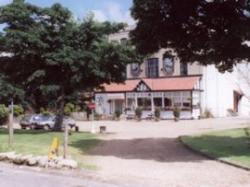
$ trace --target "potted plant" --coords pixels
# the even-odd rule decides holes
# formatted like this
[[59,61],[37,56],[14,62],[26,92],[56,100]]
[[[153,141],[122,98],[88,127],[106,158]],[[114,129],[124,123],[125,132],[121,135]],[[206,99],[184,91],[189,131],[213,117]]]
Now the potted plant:
[[161,111],[160,108],[156,108],[154,112],[155,120],[158,121],[160,120]]
[[120,120],[121,112],[122,111],[116,110],[114,114],[114,119],[116,120]]
[[179,121],[180,117],[180,112],[181,112],[180,108],[176,106],[175,108],[174,106],[173,113],[174,119],[176,122]]
[[142,110],[139,106],[138,108],[136,108],[135,112],[136,120],[140,121],[141,119],[142,114]]

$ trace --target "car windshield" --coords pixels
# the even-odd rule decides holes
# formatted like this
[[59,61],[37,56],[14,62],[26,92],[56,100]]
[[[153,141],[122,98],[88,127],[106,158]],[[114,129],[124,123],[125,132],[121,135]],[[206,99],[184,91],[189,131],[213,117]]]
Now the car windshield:
[[46,121],[53,120],[55,118],[52,116],[41,116],[40,119],[42,121]]

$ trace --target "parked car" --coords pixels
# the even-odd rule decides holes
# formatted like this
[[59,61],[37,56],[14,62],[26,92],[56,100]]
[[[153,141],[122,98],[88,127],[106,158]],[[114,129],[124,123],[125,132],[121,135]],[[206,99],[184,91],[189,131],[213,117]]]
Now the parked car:
[[35,114],[33,115],[25,115],[20,121],[20,125],[22,129],[24,129],[28,128],[32,129],[33,126],[39,119],[40,118],[39,115]]
[[[24,129],[28,128],[33,129],[40,129],[49,130],[54,128],[56,120],[56,116],[54,115],[49,115],[35,114],[33,115],[28,115],[24,116],[20,122],[21,128]],[[68,125],[70,128],[71,129],[75,128],[76,131],[78,131],[78,126],[77,128],[75,120],[70,117],[66,116],[63,117],[63,122],[62,127],[64,130],[65,125]]]
[[53,128],[55,124],[55,119],[56,119],[54,115],[39,115],[39,116],[38,120],[34,123],[33,124],[32,129],[41,129],[48,130],[53,129]]

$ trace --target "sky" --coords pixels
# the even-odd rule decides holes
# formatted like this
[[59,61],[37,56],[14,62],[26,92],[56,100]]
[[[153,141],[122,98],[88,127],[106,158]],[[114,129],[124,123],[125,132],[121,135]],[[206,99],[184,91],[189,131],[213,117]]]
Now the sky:
[[[129,24],[129,25],[133,25],[135,21],[131,18],[130,13],[130,8],[132,5],[132,0],[27,0],[25,1],[39,6],[40,6],[44,7],[49,6],[55,3],[60,3],[71,10],[76,18],[83,18],[87,13],[92,12],[94,13],[95,17],[96,20],[100,21],[104,21],[109,20],[107,21],[125,22]],[[10,3],[13,0],[0,0],[0,6],[3,5]]]

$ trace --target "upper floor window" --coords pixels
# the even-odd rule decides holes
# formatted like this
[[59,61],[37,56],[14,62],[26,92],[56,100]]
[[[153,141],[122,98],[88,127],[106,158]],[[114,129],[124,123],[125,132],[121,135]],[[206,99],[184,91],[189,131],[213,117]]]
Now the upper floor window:
[[151,78],[155,78],[159,77],[159,59],[157,58],[150,58],[149,60],[148,58],[147,67],[147,77]]
[[174,61],[174,57],[168,54],[164,54],[163,57],[163,71],[168,75],[172,75],[174,72],[174,67],[175,63]]
[[123,45],[127,45],[128,41],[128,39],[126,38],[122,38],[120,41],[121,44]]
[[184,76],[187,75],[188,75],[188,64],[186,63],[180,63],[180,75]]
[[140,72],[141,72],[140,65],[137,63],[133,63],[130,65],[131,69],[131,75],[134,76],[139,76]]

